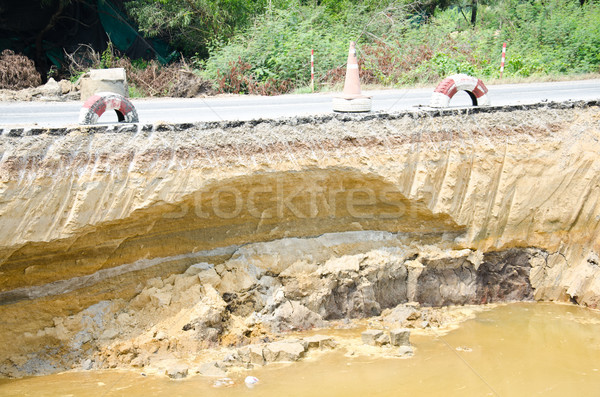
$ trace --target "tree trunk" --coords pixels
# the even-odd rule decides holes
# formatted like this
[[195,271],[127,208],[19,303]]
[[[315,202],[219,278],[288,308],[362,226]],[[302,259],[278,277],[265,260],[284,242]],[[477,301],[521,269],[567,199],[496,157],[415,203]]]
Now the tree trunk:
[[47,62],[44,56],[43,49],[43,39],[46,33],[52,29],[55,26],[64,10],[65,6],[68,1],[62,0],[58,0],[58,4],[56,10],[49,20],[45,28],[40,31],[36,37],[35,46],[36,60],[35,58],[36,67],[42,78],[42,82],[45,83],[47,79],[46,78],[46,70]]
[[476,22],[477,14],[477,0],[472,0],[471,11],[471,21],[472,26],[475,26]]

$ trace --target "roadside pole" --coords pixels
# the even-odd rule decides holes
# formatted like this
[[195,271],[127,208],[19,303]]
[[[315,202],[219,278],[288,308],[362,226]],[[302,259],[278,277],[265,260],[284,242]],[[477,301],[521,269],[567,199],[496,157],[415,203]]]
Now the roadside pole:
[[311,92],[314,92],[314,49],[311,49]]
[[506,49],[507,44],[505,41],[503,44],[501,61],[500,74],[500,78],[504,77],[503,76],[504,66],[505,65]]

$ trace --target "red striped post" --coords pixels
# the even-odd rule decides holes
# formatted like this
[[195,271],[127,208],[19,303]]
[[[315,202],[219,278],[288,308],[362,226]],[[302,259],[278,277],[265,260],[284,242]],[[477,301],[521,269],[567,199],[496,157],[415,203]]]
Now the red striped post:
[[501,62],[500,73],[500,78],[502,78],[504,69],[506,53],[506,42],[503,43]]
[[311,91],[314,92],[314,49],[311,49]]

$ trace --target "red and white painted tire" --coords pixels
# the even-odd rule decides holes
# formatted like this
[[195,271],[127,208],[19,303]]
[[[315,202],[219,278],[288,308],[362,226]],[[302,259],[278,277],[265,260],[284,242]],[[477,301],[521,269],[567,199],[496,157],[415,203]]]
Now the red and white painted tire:
[[485,106],[490,105],[490,101],[487,95],[488,89],[480,79],[464,74],[456,74],[445,79],[436,87],[432,96],[430,106],[441,108],[448,107],[451,99],[458,91],[466,91],[471,98],[474,106]]
[[117,114],[119,122],[131,123],[135,123],[139,122],[138,114],[133,105],[128,99],[119,94],[108,92],[101,92],[93,95],[86,101],[80,111],[79,119],[79,123],[86,125],[95,124],[100,116],[107,110],[114,110]]

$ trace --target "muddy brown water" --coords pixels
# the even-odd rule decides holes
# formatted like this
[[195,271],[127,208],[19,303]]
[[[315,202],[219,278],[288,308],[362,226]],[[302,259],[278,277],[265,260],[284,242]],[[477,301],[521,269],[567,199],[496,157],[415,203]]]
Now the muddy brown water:
[[[153,396],[157,395],[182,396],[440,396],[600,396],[600,312],[569,305],[544,303],[516,303],[501,306],[480,313],[444,336],[412,335],[411,339],[415,349],[414,357],[407,359],[388,359],[368,356],[348,357],[343,350],[326,353],[292,364],[274,364],[233,376],[234,385],[226,388],[214,388],[214,378],[196,377],[175,381],[159,376],[144,376],[139,372],[123,371],[73,372],[14,380],[0,380],[0,396]],[[259,383],[252,389],[245,387],[243,380],[248,374],[259,378]],[[344,331],[355,334],[359,338],[359,331]]]

